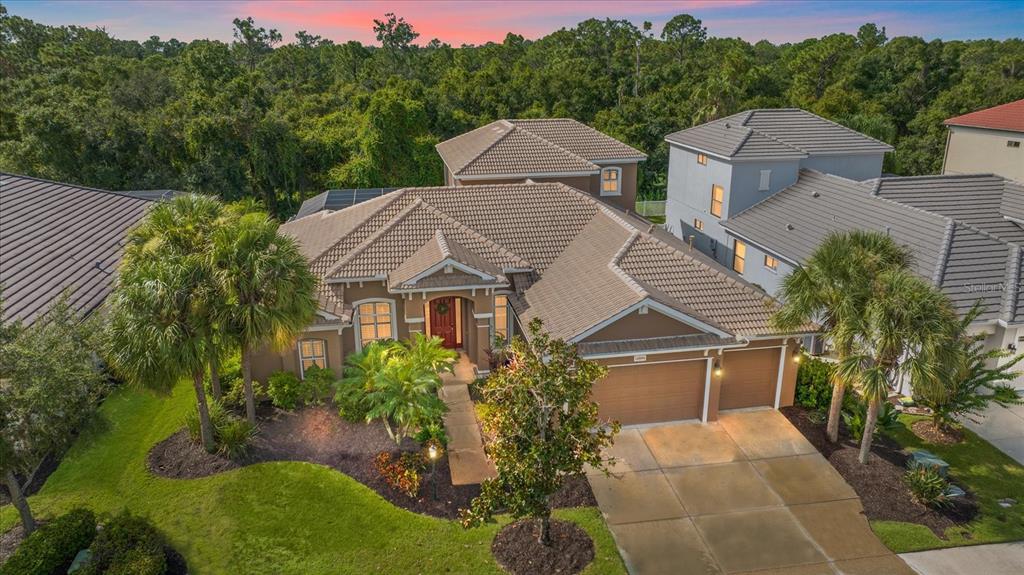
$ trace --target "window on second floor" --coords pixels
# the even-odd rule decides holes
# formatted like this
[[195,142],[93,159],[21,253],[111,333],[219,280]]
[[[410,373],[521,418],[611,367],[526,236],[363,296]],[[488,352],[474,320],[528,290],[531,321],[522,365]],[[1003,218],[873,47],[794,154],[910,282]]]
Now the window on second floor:
[[741,274],[744,272],[745,267],[746,245],[742,242],[736,239],[734,247],[733,270]]
[[778,267],[778,259],[770,255],[765,254],[764,259],[764,263],[765,267],[773,271],[777,271]]
[[704,229],[704,224],[702,220],[695,218],[693,222],[693,227],[698,231],[703,231]]
[[1006,146],[1012,148],[1020,148],[1021,146],[1021,142],[1019,141],[1012,140],[1008,140]]
[[697,156],[697,163],[700,165],[707,165],[707,155],[702,153],[698,153]]
[[603,196],[616,196],[621,195],[621,168],[610,167],[602,169],[601,174],[601,185],[600,194]]
[[724,189],[718,185],[712,185],[710,212],[713,216],[720,218],[722,217],[722,210],[724,199]]
[[769,191],[770,187],[771,170],[760,170],[759,191]]

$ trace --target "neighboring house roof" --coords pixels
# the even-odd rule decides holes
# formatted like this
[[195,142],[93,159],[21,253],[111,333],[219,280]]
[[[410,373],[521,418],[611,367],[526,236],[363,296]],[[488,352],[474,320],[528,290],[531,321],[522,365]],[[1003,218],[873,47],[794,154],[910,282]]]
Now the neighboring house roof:
[[358,188],[354,189],[331,189],[303,201],[297,213],[293,219],[301,218],[320,211],[327,210],[334,211],[346,208],[359,203],[373,199],[397,189],[398,188]]
[[809,112],[799,109],[757,109],[750,110],[670,134],[665,138],[669,142],[707,152],[711,154],[735,160],[796,159],[816,155],[841,155],[863,153],[882,153],[892,151],[892,146]]
[[167,189],[158,189],[156,190],[134,190],[117,192],[125,195],[151,201],[166,201],[171,200],[176,196],[181,194],[183,192]]
[[4,302],[4,320],[20,320],[29,325],[49,308],[63,293],[67,293],[69,305],[82,314],[90,313],[100,305],[111,290],[115,272],[121,258],[127,232],[142,219],[153,202],[127,194],[83,187],[4,173],[0,173],[0,285]]
[[950,118],[943,122],[948,126],[961,126],[1020,132],[1024,132],[1024,99]]
[[1018,305],[1021,255],[1019,245],[1024,238],[1024,232],[1013,223],[1000,217],[999,207],[1006,197],[1012,197],[1019,202],[1024,194],[1020,184],[992,175],[956,175],[913,177],[889,177],[859,182],[810,170],[801,170],[798,182],[721,224],[734,235],[752,242],[789,261],[798,264],[808,258],[828,233],[865,229],[885,232],[910,249],[914,271],[941,288],[951,299],[961,314],[979,300],[985,307],[981,320],[1024,321],[1024,308]]
[[[773,301],[740,278],[647,223],[561,183],[525,183],[517,184],[419,188],[406,188],[338,212],[317,214],[285,223],[281,231],[296,237],[311,260],[311,269],[327,284],[338,290],[347,282],[384,281],[394,291],[463,285],[512,285],[511,300],[524,324],[534,317],[542,318],[550,334],[568,339],[580,338],[603,322],[638,305],[648,305],[680,317],[718,338],[735,341],[736,337],[775,335],[769,324]],[[438,263],[459,262],[452,274],[436,273]]]
[[497,176],[576,173],[585,174],[598,173],[601,161],[643,161],[647,155],[574,119],[499,120],[440,143],[435,147],[454,177],[471,176]]

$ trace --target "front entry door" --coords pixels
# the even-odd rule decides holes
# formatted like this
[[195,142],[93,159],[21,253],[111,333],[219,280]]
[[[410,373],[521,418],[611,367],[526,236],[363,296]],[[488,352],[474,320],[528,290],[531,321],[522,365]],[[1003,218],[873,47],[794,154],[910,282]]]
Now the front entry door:
[[445,348],[455,349],[457,345],[455,312],[456,301],[455,297],[451,296],[432,300],[430,307],[430,327],[431,335],[439,337],[443,340],[443,344]]

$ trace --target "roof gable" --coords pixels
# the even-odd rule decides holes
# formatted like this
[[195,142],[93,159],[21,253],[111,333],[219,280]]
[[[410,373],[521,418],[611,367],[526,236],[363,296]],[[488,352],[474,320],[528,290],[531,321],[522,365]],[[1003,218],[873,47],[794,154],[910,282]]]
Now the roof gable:
[[453,239],[448,239],[442,229],[437,229],[433,237],[416,251],[397,268],[388,274],[389,285],[394,289],[413,289],[421,284],[421,280],[430,279],[427,283],[436,284],[438,278],[430,278],[439,274],[452,276],[457,270],[461,284],[452,283],[454,276],[441,281],[448,285],[508,285],[500,268],[463,246]]
[[972,112],[945,120],[944,124],[948,126],[963,126],[1019,132],[1024,132],[1024,99],[985,109]]

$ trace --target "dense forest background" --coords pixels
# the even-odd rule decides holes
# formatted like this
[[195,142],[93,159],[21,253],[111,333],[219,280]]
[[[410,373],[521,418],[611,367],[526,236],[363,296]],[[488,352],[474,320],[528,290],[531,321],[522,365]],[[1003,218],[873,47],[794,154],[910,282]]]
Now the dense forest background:
[[639,178],[643,198],[664,198],[667,161],[665,134],[752,107],[801,107],[896,145],[884,169],[902,175],[938,172],[945,140],[944,118],[1024,97],[1024,40],[928,41],[914,37],[887,38],[884,30],[867,23],[854,34],[835,34],[794,44],[749,43],[739,39],[709,37],[700,21],[688,15],[675,16],[657,36],[648,22],[639,28],[627,21],[591,19],[531,42],[511,33],[501,44],[453,47],[436,40],[419,45],[413,24],[389,14],[374,24],[381,47],[335,42],[300,31],[291,43],[247,18],[234,20],[234,41],[119,40],[96,28],[45,26],[8,13],[0,5],[0,170],[115,190],[170,189],[215,193],[229,200],[253,196],[278,215],[293,213],[302,199],[328,188],[441,184],[443,167],[433,147],[437,142],[503,117],[575,117],[648,153]]

